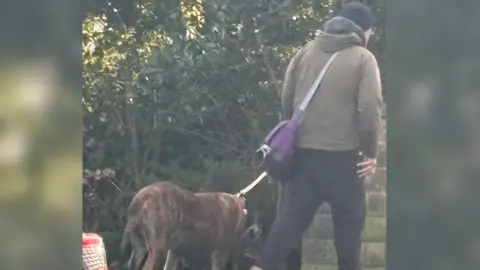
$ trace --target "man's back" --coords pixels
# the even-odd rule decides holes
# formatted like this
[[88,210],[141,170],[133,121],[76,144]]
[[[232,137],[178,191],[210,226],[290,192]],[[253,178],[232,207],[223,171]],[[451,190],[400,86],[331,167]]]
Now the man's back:
[[[297,146],[304,148],[335,151],[353,150],[360,147],[362,151],[372,156],[376,156],[376,138],[380,130],[380,116],[382,100],[380,80],[377,63],[374,56],[363,46],[364,42],[360,36],[354,33],[337,34],[321,33],[316,39],[302,48],[293,59],[287,71],[282,96],[282,103],[286,117],[291,117],[293,110],[299,106],[309,89],[332,54],[336,51],[340,51],[322,80],[318,90],[307,108],[305,117],[299,130]],[[339,19],[329,22],[341,30],[343,22]]]
[[[363,47],[372,35],[375,20],[374,15],[368,7],[357,1],[353,1],[343,5],[337,15],[325,24],[325,32],[312,42],[306,45],[292,60],[286,72],[282,94],[282,104],[286,118],[290,118],[333,53],[339,51],[338,55],[333,61],[311,102],[306,109],[306,113],[297,135],[298,140],[289,181],[285,184],[285,194],[283,206],[271,229],[260,254],[254,265],[253,270],[265,270],[280,269],[279,265],[292,249],[294,244],[300,242],[303,234],[322,203],[326,202],[330,205],[334,224],[334,240],[339,270],[361,270],[362,235],[366,213],[366,196],[364,176],[374,172],[376,163],[377,147],[377,138],[381,130],[380,117],[382,103],[379,70],[374,56]],[[363,156],[359,156],[359,151],[363,152]]]

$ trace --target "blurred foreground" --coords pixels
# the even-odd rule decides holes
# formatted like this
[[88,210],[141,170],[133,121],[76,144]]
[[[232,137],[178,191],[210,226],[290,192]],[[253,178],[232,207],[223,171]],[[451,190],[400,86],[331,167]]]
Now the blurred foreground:
[[478,50],[480,42],[480,1],[414,0],[388,1],[387,42],[389,61],[387,65],[388,107],[388,205],[388,260],[387,269],[392,270],[464,270],[480,269],[480,195],[480,121],[480,54]]
[[64,236],[79,234],[81,218],[79,209],[81,181],[81,123],[78,116],[80,112],[75,110],[78,98],[70,92],[61,91],[67,87],[61,84],[57,68],[49,58],[29,62],[11,65],[0,74],[0,122],[0,177],[2,184],[0,191],[0,238],[5,245],[0,256],[0,269],[33,269],[40,262],[52,262],[48,269],[54,269],[60,260],[69,260],[68,256],[57,256],[63,252],[69,251],[60,247],[72,238]]
[[[81,113],[80,24],[82,14],[75,14],[72,1],[25,1],[2,3],[1,27],[0,56],[0,179],[0,270],[15,269],[81,269],[81,168],[82,163],[81,132]],[[76,28],[76,34],[71,30]]]

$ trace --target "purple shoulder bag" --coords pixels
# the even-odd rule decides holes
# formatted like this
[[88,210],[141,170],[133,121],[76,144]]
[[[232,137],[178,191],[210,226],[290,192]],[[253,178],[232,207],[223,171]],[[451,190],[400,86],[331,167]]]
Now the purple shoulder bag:
[[289,120],[285,120],[276,125],[272,131],[268,135],[257,152],[261,154],[267,173],[275,180],[282,182],[288,181],[291,175],[291,170],[293,162],[293,157],[296,145],[296,140],[297,130],[303,118],[305,110],[315,93],[325,74],[338,52],[335,52],[326,63],[319,75],[310,88],[305,97],[300,105],[295,111],[292,118]]

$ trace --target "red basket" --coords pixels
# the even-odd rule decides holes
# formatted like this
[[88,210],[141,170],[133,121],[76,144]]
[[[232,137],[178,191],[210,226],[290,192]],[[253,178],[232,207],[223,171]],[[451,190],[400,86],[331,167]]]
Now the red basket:
[[106,257],[106,252],[104,247],[103,240],[100,236],[94,233],[82,233],[82,252],[83,270],[108,270],[107,262]]

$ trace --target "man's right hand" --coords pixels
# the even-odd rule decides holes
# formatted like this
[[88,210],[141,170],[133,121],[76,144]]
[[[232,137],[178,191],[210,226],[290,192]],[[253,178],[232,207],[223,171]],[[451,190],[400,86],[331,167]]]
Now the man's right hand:
[[362,178],[366,176],[374,174],[376,170],[377,161],[375,157],[374,159],[366,157],[365,157],[363,161],[357,164],[357,174]]

